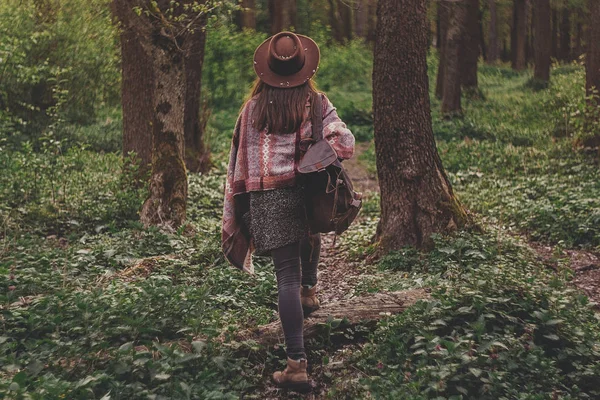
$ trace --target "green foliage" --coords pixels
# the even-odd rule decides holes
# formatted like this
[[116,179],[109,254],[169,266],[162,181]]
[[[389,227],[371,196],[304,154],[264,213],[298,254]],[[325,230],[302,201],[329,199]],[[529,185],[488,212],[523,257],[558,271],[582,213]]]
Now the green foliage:
[[595,382],[600,379],[599,324],[585,297],[570,288],[564,281],[535,262],[531,255],[508,239],[467,234],[451,239],[438,239],[433,253],[418,255],[412,250],[403,253],[408,257],[393,256],[380,263],[383,267],[394,270],[417,269],[424,273],[440,274],[439,287],[433,295],[433,300],[419,304],[407,312],[381,323],[368,345],[355,359],[361,369],[371,376],[362,382],[375,397],[401,399],[453,398],[497,399],[501,398],[544,399],[559,396],[563,398],[594,398],[600,395]]
[[[220,248],[220,212],[222,208],[222,175],[190,176],[189,205],[190,229],[184,233],[167,234],[154,229],[144,229],[131,223],[129,227],[70,225],[57,235],[46,236],[28,232],[22,235],[13,235],[2,250],[4,254],[0,263],[0,300],[3,322],[0,332],[0,396],[12,397],[29,395],[35,398],[99,398],[110,393],[111,399],[143,399],[154,396],[170,398],[236,398],[257,381],[261,370],[243,358],[237,358],[215,338],[222,332],[233,331],[239,327],[270,322],[274,317],[276,293],[272,269],[259,260],[255,277],[251,278],[225,264]],[[96,188],[78,193],[82,202],[99,195]],[[88,209],[92,220],[102,218],[104,209]],[[81,166],[87,174],[100,168],[98,164],[85,163]],[[107,197],[99,197],[109,208],[118,209]],[[75,209],[65,209],[74,218],[82,211]],[[115,164],[110,155],[102,155]]]
[[110,11],[107,0],[96,0],[85,2],[76,0],[44,1],[25,1],[7,0],[0,3],[0,34],[2,38],[0,45],[0,108],[4,110],[0,115],[0,131],[12,134],[19,132],[35,136],[53,122],[64,120],[79,123],[89,123],[93,121],[96,112],[99,108],[118,105],[120,76],[118,68],[118,52],[116,30],[110,19]]
[[0,176],[0,211],[5,227],[11,230],[25,227],[43,232],[58,233],[104,227],[108,225],[119,226],[137,219],[137,213],[146,190],[131,188],[129,184],[136,172],[130,168],[123,168],[124,161],[120,155],[112,153],[105,155],[92,152],[81,146],[66,148],[65,143],[56,139],[52,134],[40,137],[40,149],[36,153],[31,142],[24,142],[19,150],[0,152],[0,165],[3,172]]

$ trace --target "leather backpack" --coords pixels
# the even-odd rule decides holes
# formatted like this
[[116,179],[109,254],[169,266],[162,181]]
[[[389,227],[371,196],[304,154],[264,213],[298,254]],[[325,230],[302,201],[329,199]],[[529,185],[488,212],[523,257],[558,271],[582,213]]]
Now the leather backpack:
[[342,165],[330,143],[323,138],[322,95],[314,94],[312,101],[312,138],[314,142],[307,150],[299,164],[298,171],[305,175],[306,212],[311,233],[323,233],[334,232],[338,235],[346,231],[358,214],[362,205],[362,194],[354,191],[352,182]]

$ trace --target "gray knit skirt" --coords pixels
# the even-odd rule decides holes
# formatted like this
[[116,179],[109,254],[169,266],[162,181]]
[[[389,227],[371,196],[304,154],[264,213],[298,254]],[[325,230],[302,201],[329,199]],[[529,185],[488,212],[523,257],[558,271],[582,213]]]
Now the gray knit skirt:
[[302,239],[308,235],[308,224],[306,218],[304,194],[304,189],[302,185],[292,187],[261,191],[250,192],[250,211],[243,216],[244,222],[249,226],[254,242],[256,255],[269,255],[271,250],[288,245]]

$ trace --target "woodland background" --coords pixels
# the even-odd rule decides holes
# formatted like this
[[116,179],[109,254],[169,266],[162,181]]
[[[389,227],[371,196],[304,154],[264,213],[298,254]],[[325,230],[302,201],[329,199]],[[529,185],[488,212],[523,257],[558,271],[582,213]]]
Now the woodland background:
[[[316,398],[600,399],[600,326],[596,307],[600,285],[600,137],[598,97],[600,74],[600,2],[593,0],[440,0],[348,0],[216,1],[179,3],[125,0],[4,0],[0,8],[0,397],[41,399],[294,398],[293,394],[279,392],[267,382],[271,372],[281,367],[283,348],[237,337],[239,331],[276,321],[276,287],[270,259],[257,258],[257,275],[252,278],[228,266],[220,250],[220,222],[227,157],[235,119],[255,77],[251,63],[255,47],[273,33],[286,28],[313,37],[321,47],[322,60],[315,79],[357,138],[357,154],[351,166],[366,199],[359,221],[332,246],[327,237],[321,288],[326,303],[377,292],[427,288],[431,297],[400,314],[368,324],[347,326],[342,319],[328,319],[308,345]],[[388,187],[407,194],[396,204],[424,204],[444,191],[438,180],[427,186],[427,195],[412,188],[410,179],[391,181],[406,158],[398,148],[404,124],[416,115],[422,123],[416,135],[425,161],[433,160],[452,187],[442,229],[420,226],[386,226],[380,222],[393,220],[379,211],[399,213],[412,222],[417,215],[394,209]],[[172,102],[171,114],[157,112],[158,100]],[[399,162],[382,167],[386,147]],[[155,128],[179,120],[173,135]],[[156,208],[157,198],[170,207]],[[436,170],[424,168],[423,177]]]

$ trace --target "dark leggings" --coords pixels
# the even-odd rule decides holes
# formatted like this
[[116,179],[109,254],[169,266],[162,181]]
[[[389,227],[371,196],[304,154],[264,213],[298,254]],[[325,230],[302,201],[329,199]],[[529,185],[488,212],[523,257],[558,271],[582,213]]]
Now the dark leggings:
[[320,248],[320,234],[315,234],[292,244],[272,250],[278,286],[278,307],[285,338],[287,356],[295,360],[306,357],[303,336],[303,312],[300,297],[300,291],[301,285],[312,286],[317,283],[317,270]]

